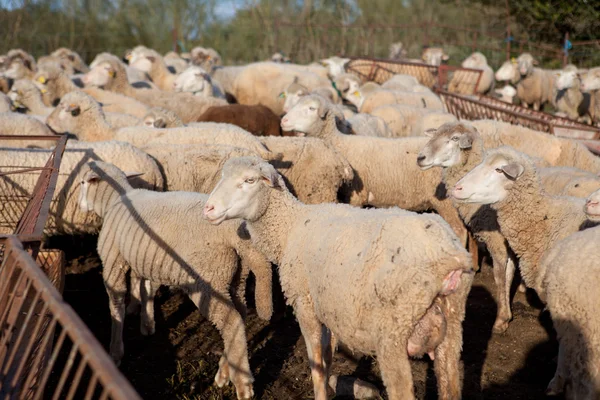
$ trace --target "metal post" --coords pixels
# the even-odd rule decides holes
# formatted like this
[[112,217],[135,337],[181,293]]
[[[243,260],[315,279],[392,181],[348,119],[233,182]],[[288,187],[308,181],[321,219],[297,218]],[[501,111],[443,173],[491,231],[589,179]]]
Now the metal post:
[[565,37],[563,45],[563,56],[562,63],[563,69],[568,63],[568,52],[570,48],[569,33],[570,32],[566,32],[565,35]]
[[506,61],[510,60],[511,56],[511,38],[510,17],[510,13],[509,0],[505,0],[506,10]]

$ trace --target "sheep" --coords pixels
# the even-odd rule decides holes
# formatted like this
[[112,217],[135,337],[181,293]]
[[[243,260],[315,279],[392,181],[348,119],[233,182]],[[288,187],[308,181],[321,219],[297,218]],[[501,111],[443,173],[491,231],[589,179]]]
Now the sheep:
[[176,113],[169,110],[159,107],[155,107],[150,109],[146,115],[141,119],[139,125],[142,126],[152,127],[161,129],[164,128],[182,127],[185,126],[183,122]]
[[421,58],[426,64],[434,66],[438,66],[442,64],[442,62],[447,61],[449,57],[442,48],[428,47],[423,52]]
[[339,76],[345,73],[346,65],[350,62],[350,58],[342,58],[335,56],[324,59],[320,61],[323,66],[327,68],[327,75],[331,80],[335,80]]
[[555,75],[550,71],[533,67],[539,63],[528,53],[523,53],[517,58],[519,72],[521,77],[517,85],[517,97],[521,100],[521,104],[526,107],[532,105],[533,109],[537,111],[546,103],[553,104],[553,92],[555,84]]
[[[129,144],[120,142],[69,142],[62,158],[55,191],[50,206],[49,217],[43,232],[48,235],[65,234],[71,235],[90,234],[97,234],[100,226],[99,219],[79,211],[77,206],[78,184],[81,178],[82,168],[87,161],[102,160],[114,163],[124,170],[144,171],[144,175],[131,181],[133,185],[140,188],[159,189],[164,188],[164,179],[158,166],[152,158],[140,150]],[[10,175],[0,177],[0,190],[6,198],[3,202],[4,206],[0,213],[0,233],[11,234],[35,188],[39,173],[33,173]],[[22,149],[3,147],[0,151],[4,171],[45,165],[51,155],[51,150],[41,149]]]
[[270,61],[278,63],[289,63],[291,62],[290,58],[286,56],[281,52],[276,52],[270,57],[268,61]]
[[388,58],[391,60],[402,60],[406,58],[407,54],[407,52],[402,42],[395,42],[389,45],[389,53]]
[[[142,103],[132,98],[108,91],[93,87],[83,89],[83,91],[93,97],[100,103],[102,103],[105,111],[132,115],[141,119],[147,113],[148,107]],[[74,91],[79,90],[60,68],[51,68],[49,66],[37,72],[35,80],[41,84],[46,91],[44,95],[44,99],[48,99],[51,105],[58,103],[61,98],[68,93]]]
[[321,87],[311,91],[306,86],[299,84],[295,81],[286,87],[284,91],[279,94],[279,97],[284,99],[283,110],[284,113],[288,111],[297,103],[300,98],[306,95],[311,94],[316,94],[320,95],[328,100],[333,103],[337,102],[336,101],[336,97],[333,92],[334,92],[335,88],[329,86],[327,87]]
[[22,79],[14,82],[9,93],[9,96],[17,108],[25,108],[27,113],[36,115],[47,116],[52,112],[53,108],[45,105],[42,98],[42,92],[32,80]]
[[349,95],[346,99],[357,107],[360,112],[366,113],[370,113],[379,106],[390,104],[402,104],[409,105],[437,110],[443,110],[443,104],[438,96],[430,92],[409,92],[403,91],[382,89],[379,85],[373,84],[365,84],[360,89]]
[[280,121],[279,117],[273,113],[270,109],[262,105],[253,105],[232,104],[228,105],[211,107],[204,112],[197,120],[199,122],[212,122],[233,124],[240,127],[256,136],[281,136]]
[[506,82],[512,85],[516,85],[520,80],[521,76],[518,70],[518,65],[517,61],[514,57],[513,59],[504,62],[500,68],[496,71],[495,75],[495,79],[500,82]]
[[169,70],[162,56],[153,50],[146,49],[146,50],[131,58],[129,64],[130,66],[148,74],[154,84],[160,89],[164,91],[174,91],[174,83],[177,75],[172,73]]
[[270,151],[255,137],[248,132],[234,125],[217,123],[206,122],[197,124],[191,126],[163,129],[157,129],[140,126],[134,127],[123,128],[114,133],[114,139],[127,142],[137,146],[141,146],[154,143],[175,144],[217,144],[241,147],[254,151],[261,157],[267,160],[276,160],[281,159],[282,155]]
[[542,187],[539,175],[531,158],[507,146],[503,146],[488,152],[484,160],[457,182],[451,192],[452,197],[460,202],[482,204],[489,204],[492,209],[496,211],[498,224],[501,232],[518,258],[521,275],[527,287],[534,289],[539,294],[544,293],[540,285],[544,274],[539,270],[541,257],[558,241],[588,226],[588,222],[583,209],[586,200],[573,197],[553,196],[546,193]]
[[354,177],[354,172],[344,157],[336,150],[321,140],[313,138],[293,137],[281,137],[265,136],[258,139],[274,153],[283,155],[282,159],[271,162],[284,177],[290,189],[298,199],[307,204],[334,203],[338,201],[338,192],[343,186],[351,183]]
[[14,80],[23,79],[29,79],[33,77],[37,68],[35,60],[30,54],[21,49],[12,49],[7,54],[6,68],[3,74],[6,77]]
[[311,90],[321,87],[330,87],[331,83],[328,79],[307,70],[302,70],[291,65],[268,62],[260,62],[247,65],[239,74],[236,79],[234,85],[234,96],[239,104],[252,105],[261,104],[271,109],[275,114],[279,115],[282,113],[283,103],[278,96],[287,86],[293,82],[299,83]]
[[500,89],[494,89],[494,95],[496,96],[502,101],[509,104],[513,104],[517,93],[516,89],[510,85],[506,84],[508,85],[506,85]]
[[225,98],[225,91],[218,82],[212,80],[209,74],[201,68],[196,66],[190,66],[175,78],[174,85],[174,91],[179,92],[189,92],[197,96],[208,97]]
[[99,53],[90,64],[89,69],[93,68],[97,65],[104,61],[110,60],[118,63],[122,64],[126,71],[128,81],[135,87],[139,87],[140,88],[144,87],[148,88],[151,87],[155,87],[151,84],[149,76],[144,72],[125,64],[116,56],[110,53]]
[[[253,245],[278,266],[283,290],[288,304],[293,307],[306,343],[311,370],[315,399],[326,399],[328,376],[333,354],[331,343],[331,335],[353,351],[377,355],[384,383],[391,400],[414,399],[414,392],[408,355],[420,356],[426,352],[432,356],[437,377],[439,397],[444,398],[461,398],[459,363],[466,298],[472,282],[472,264],[469,256],[445,222],[437,215],[420,215],[397,209],[385,210],[363,210],[344,205],[304,205],[290,194],[281,177],[272,166],[254,156],[227,160],[223,169],[223,177],[211,194],[204,208],[204,216],[210,222],[217,225],[231,219],[245,220]],[[440,329],[434,340],[424,342],[422,335],[433,333],[440,324],[422,322],[433,319],[446,321],[445,336]],[[442,318],[434,318],[433,313],[442,314]]]
[[50,55],[62,59],[67,60],[75,71],[78,73],[85,73],[89,71],[89,68],[82,59],[80,55],[76,52],[70,49],[64,47],[57,49]]
[[390,104],[377,107],[371,111],[371,115],[381,118],[387,125],[392,133],[392,137],[420,136],[429,129],[435,129],[447,122],[454,121],[457,119],[452,114],[440,111],[436,111],[424,108],[400,104]]
[[382,118],[374,115],[363,113],[358,113],[347,119],[347,121],[353,133],[357,135],[380,137],[395,137],[394,132],[390,129]]
[[11,99],[6,95],[4,93],[0,93],[0,113],[6,113],[10,112],[13,107]]
[[590,101],[589,112],[592,119],[595,124],[600,123],[600,68],[594,68],[589,70],[585,77],[583,79],[581,83],[581,91],[589,93],[590,97]]
[[189,67],[188,61],[185,60],[178,54],[176,52],[170,51],[163,56],[163,60],[169,69],[176,74],[180,74]]
[[337,150],[347,160],[354,172],[354,180],[348,189],[343,193],[344,199],[353,205],[383,207],[395,206],[414,211],[436,210],[453,228],[460,238],[466,243],[466,229],[451,202],[444,194],[437,191],[441,181],[441,171],[433,170],[421,172],[416,163],[417,154],[427,142],[427,138],[418,137],[414,138],[393,139],[348,135],[343,134],[337,129],[335,117],[328,103],[318,96],[305,96],[282,120],[281,126],[284,131],[293,130],[303,132],[309,136],[320,138]]
[[225,100],[213,98],[201,98],[188,93],[180,93],[168,92],[151,89],[136,89],[129,84],[125,76],[125,71],[123,66],[115,61],[107,60],[93,67],[91,71],[84,76],[84,82],[93,86],[100,87],[110,91],[132,97],[150,107],[161,107],[176,112],[180,117],[184,123],[197,121],[198,117],[211,106],[222,105],[226,104]]
[[554,102],[558,111],[564,113],[569,118],[577,120],[589,118],[590,123],[592,118],[589,116],[590,94],[581,92],[581,80],[576,70],[570,70],[568,71],[560,71],[557,73],[556,86],[556,94]]
[[420,85],[419,81],[415,77],[411,75],[401,74],[395,74],[389,79],[384,82],[381,86],[382,88],[391,90],[412,91],[413,88]]
[[344,73],[337,76],[332,82],[332,84],[337,91],[339,92],[339,96],[345,99],[347,94],[357,90],[363,83],[360,77],[350,73]]
[[71,63],[66,59],[53,56],[44,56],[37,59],[37,69],[43,69],[49,65],[56,65],[60,67],[68,76],[73,77],[75,71]]
[[[494,210],[487,205],[460,203],[455,203],[458,213],[476,239],[485,244],[492,259],[494,278],[496,289],[497,314],[493,327],[494,332],[501,333],[506,331],[512,316],[510,304],[510,290],[514,275],[516,262],[505,239],[500,230]],[[443,167],[442,181],[448,191],[452,189],[459,180],[474,167],[482,162],[485,155],[483,141],[477,130],[468,124],[460,122],[444,124],[435,131],[428,134],[431,138],[421,151],[417,159],[417,164],[424,171],[434,167]]]
[[539,173],[541,182],[545,190],[548,194],[586,198],[595,191],[600,189],[600,177],[596,174],[570,167],[548,167],[544,168],[540,168]]
[[550,312],[559,342],[558,363],[556,371],[546,390],[547,395],[558,395],[564,391],[566,399],[592,399],[600,396],[600,376],[598,368],[600,364],[600,342],[596,334],[600,328],[596,314],[598,300],[597,289],[600,284],[600,270],[598,264],[598,243],[600,239],[600,226],[575,233],[558,242],[545,254],[540,263],[540,273],[544,274],[542,285],[547,308]]
[[[108,295],[112,323],[110,353],[118,366],[124,354],[122,335],[125,312],[126,273],[130,270],[139,278],[144,279],[149,289],[143,296],[153,297],[158,285],[163,284],[183,289],[205,317],[215,324],[224,341],[224,352],[215,381],[220,388],[231,379],[235,386],[238,399],[250,399],[253,395],[252,384],[253,380],[249,365],[245,329],[242,316],[236,308],[236,301],[231,292],[231,285],[238,269],[238,256],[256,274],[258,285],[270,288],[270,265],[264,257],[251,247],[239,223],[233,222],[215,228],[202,219],[202,210],[208,195],[185,192],[170,192],[162,193],[136,189],[127,181],[127,175],[112,164],[94,161],[87,164],[81,183],[79,204],[81,211],[92,211],[104,221],[98,239],[98,252],[103,265],[103,276]],[[153,333],[154,318],[148,314],[148,333]],[[186,235],[193,235],[196,240],[185,240]]]
[[[22,135],[29,136],[55,136],[55,134],[42,122],[34,117],[18,113],[10,112],[0,113],[0,131],[2,135],[18,136]],[[56,142],[51,140],[16,140],[4,140],[0,141],[0,146],[9,147],[38,147],[45,148],[54,146]]]
[[579,142],[546,134],[526,128],[499,121],[483,120],[471,121],[471,123],[483,137],[486,148],[493,148],[505,145],[510,146],[535,158],[541,159],[553,166],[560,166],[573,167],[597,174],[600,170],[600,159],[589,151],[584,145]]
[[466,71],[456,71],[449,82],[448,91],[466,94],[484,94],[492,90],[494,85],[494,70],[487,64],[487,59],[481,52],[474,52],[461,63],[462,68],[474,69],[481,70],[481,76],[478,83],[472,79],[475,75]]
[[[205,48],[198,46],[190,50],[190,55],[192,64],[197,65],[203,67],[206,71],[211,70],[213,66],[222,66],[222,59],[219,53],[215,49],[211,48]],[[204,67],[207,66],[208,68]]]

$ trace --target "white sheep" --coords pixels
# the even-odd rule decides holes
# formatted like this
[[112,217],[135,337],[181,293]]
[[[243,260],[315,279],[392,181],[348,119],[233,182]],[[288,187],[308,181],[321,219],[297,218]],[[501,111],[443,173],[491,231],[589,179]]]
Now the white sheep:
[[512,86],[507,84],[500,89],[494,89],[494,94],[498,96],[500,100],[504,102],[512,105],[517,94],[517,90],[513,87]]
[[421,59],[428,65],[437,66],[441,65],[445,61],[449,60],[449,55],[445,53],[445,51],[441,48],[432,47],[428,47],[423,51]]
[[600,123],[600,66],[589,70],[583,79],[580,87],[583,92],[589,93],[590,97],[590,103],[589,112],[592,119],[595,124]]
[[582,120],[591,123],[590,108],[590,93],[582,93],[581,88],[581,78],[576,70],[571,69],[557,72],[556,85],[556,93],[554,102],[558,111],[565,114],[569,118],[576,120]]
[[504,62],[499,69],[495,72],[495,79],[500,82],[505,82],[510,84],[515,85],[519,82],[521,78],[520,74],[518,70],[518,61],[514,58]]
[[587,219],[583,209],[586,200],[573,197],[553,196],[548,194],[543,190],[537,169],[532,161],[528,156],[509,147],[505,146],[488,151],[484,160],[456,183],[451,193],[454,198],[461,202],[481,204],[490,204],[491,208],[496,211],[500,230],[519,259],[519,267],[525,284],[540,294],[544,293],[541,287],[544,272],[539,270],[541,257],[560,240],[578,231],[587,225]]
[[481,70],[481,75],[477,84],[477,80],[476,75],[468,71],[455,71],[449,83],[448,88],[449,92],[455,92],[465,94],[484,94],[492,90],[494,85],[494,70],[487,64],[487,59],[481,52],[474,52],[461,63],[462,68]]
[[129,62],[130,66],[139,70],[147,74],[151,78],[153,83],[160,89],[164,91],[174,91],[174,83],[177,76],[169,70],[162,56],[156,51],[149,49],[145,49],[137,52],[132,52]]
[[395,206],[414,211],[436,210],[453,228],[460,238],[466,241],[466,229],[450,200],[442,193],[438,193],[437,189],[441,181],[441,170],[420,171],[416,163],[417,155],[428,140],[424,137],[394,139],[341,134],[336,125],[336,119],[329,104],[318,96],[305,96],[281,121],[282,130],[288,131],[292,130],[302,132],[309,136],[320,138],[337,150],[348,162],[354,171],[354,181],[342,194],[344,199],[353,205],[383,207]]
[[446,223],[437,215],[420,215],[397,209],[381,210],[364,210],[344,205],[303,205],[289,193],[282,179],[272,166],[257,157],[231,159],[225,164],[222,178],[205,205],[204,216],[215,225],[231,219],[243,219],[246,223],[253,245],[278,266],[283,290],[288,304],[293,307],[306,343],[316,399],[327,399],[328,374],[332,359],[331,335],[353,351],[376,355],[389,398],[393,400],[414,399],[414,390],[408,356],[420,356],[428,352],[434,360],[440,398],[461,398],[459,363],[466,298],[472,282],[471,259]]
[[382,89],[379,85],[372,83],[367,83],[354,92],[349,94],[346,99],[357,107],[360,112],[366,113],[370,113],[375,109],[383,105],[394,104],[401,104],[437,110],[444,110],[443,105],[439,97],[431,92],[410,92],[406,91]]
[[[0,131],[2,135],[19,136],[19,135],[32,136],[55,136],[55,134],[42,122],[34,117],[18,113],[10,112],[0,113]],[[51,140],[22,140],[17,139],[13,140],[0,140],[0,146],[7,147],[38,147],[45,148],[54,146],[56,142]]]
[[350,58],[344,58],[333,56],[320,61],[323,66],[327,68],[327,73],[330,79],[335,80],[339,76],[345,73],[345,69],[346,65],[350,62]]
[[173,85],[176,92],[188,92],[200,97],[210,97],[225,98],[225,94],[224,90],[218,82],[212,80],[209,74],[200,67],[196,66],[190,66],[175,78]]
[[176,74],[180,74],[190,66],[187,60],[183,59],[180,55],[173,51],[170,51],[163,56],[164,62],[171,71]]
[[[98,239],[98,252],[103,264],[103,276],[107,290],[112,323],[110,353],[118,365],[124,353],[122,334],[125,313],[126,273],[130,268],[137,277],[145,280],[150,289],[142,297],[153,297],[158,285],[163,284],[183,289],[205,317],[215,325],[224,339],[224,352],[215,381],[220,388],[231,379],[235,385],[238,399],[250,399],[253,395],[252,384],[253,378],[249,368],[244,322],[233,301],[230,287],[238,268],[238,256],[257,275],[257,290],[270,288],[271,270],[266,259],[250,246],[249,241],[239,233],[240,224],[233,222],[215,228],[202,219],[202,212],[207,196],[202,194],[185,192],[172,192],[162,193],[136,189],[129,184],[126,174],[113,165],[102,162],[89,162],[81,182],[79,204],[82,211],[92,211],[104,220]],[[153,321],[150,316],[148,333],[154,333]],[[189,235],[196,240],[184,240]]]
[[517,85],[517,96],[520,100],[522,105],[527,107],[531,104],[534,110],[540,110],[543,105],[547,103],[553,104],[553,95],[555,84],[555,74],[551,71],[541,69],[534,67],[539,63],[528,53],[523,53],[518,57],[517,62],[518,71],[521,78]]
[[435,129],[447,122],[456,120],[455,116],[446,112],[408,105],[400,104],[389,104],[378,107],[371,111],[371,115],[379,117],[385,122],[393,134],[393,137],[422,136],[424,132],[430,129]]

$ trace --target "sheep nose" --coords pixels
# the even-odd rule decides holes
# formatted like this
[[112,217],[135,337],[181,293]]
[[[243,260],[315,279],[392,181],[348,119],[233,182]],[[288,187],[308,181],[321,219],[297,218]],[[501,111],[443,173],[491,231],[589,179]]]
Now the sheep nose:
[[459,192],[463,190],[462,186],[458,186],[458,185],[454,187],[454,192]]
[[205,217],[208,216],[209,213],[213,211],[215,207],[212,205],[207,203],[204,207],[203,214]]
[[588,199],[586,203],[586,206],[589,207],[594,207],[598,205],[599,204],[598,201],[593,200],[589,199]]
[[421,161],[425,160],[426,157],[423,155],[419,155],[417,158],[417,162],[423,162]]
[[288,122],[288,118],[287,117],[283,117],[285,118],[282,118],[282,123],[287,123]]

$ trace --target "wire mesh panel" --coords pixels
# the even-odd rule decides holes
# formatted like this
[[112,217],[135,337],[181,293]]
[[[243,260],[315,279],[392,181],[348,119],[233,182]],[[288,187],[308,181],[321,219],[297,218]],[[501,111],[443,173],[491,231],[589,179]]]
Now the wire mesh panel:
[[4,240],[4,258],[0,270],[0,398],[17,399],[120,399],[135,400],[140,398],[121,374],[89,330],[70,307],[62,299],[60,295],[16,237],[10,236]]

